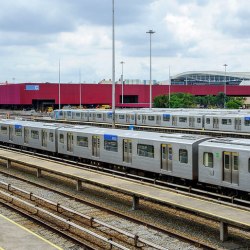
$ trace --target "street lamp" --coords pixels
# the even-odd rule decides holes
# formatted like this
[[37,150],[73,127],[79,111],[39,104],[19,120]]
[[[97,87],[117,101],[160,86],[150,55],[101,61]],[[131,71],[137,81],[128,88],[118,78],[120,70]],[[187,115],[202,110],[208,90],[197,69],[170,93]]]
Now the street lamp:
[[148,33],[150,36],[150,109],[152,109],[152,82],[151,67],[151,37],[153,33],[154,35],[155,31],[151,30],[150,30],[145,33]]
[[122,66],[122,69],[121,79],[122,87],[122,105],[124,101],[124,92],[123,79],[123,64],[125,64],[125,62],[123,61],[120,62]]
[[60,58],[59,61],[59,77],[58,75],[59,79],[59,82],[58,80],[59,84],[59,89],[58,87],[59,94],[58,92],[59,98],[59,109],[61,109],[61,88],[60,84],[61,86],[60,81]]
[[114,14],[114,0],[112,0],[112,128],[115,128],[115,31],[114,27],[115,23]]
[[226,107],[226,67],[229,65],[225,64],[223,65],[225,68],[225,75],[224,88],[224,110]]

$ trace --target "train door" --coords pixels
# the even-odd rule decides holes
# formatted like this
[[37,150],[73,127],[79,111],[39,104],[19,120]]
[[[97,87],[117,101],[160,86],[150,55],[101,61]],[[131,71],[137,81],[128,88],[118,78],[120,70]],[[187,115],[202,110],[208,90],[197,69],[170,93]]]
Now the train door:
[[189,127],[195,127],[195,118],[193,117],[189,117]]
[[47,147],[47,131],[43,129],[42,132],[42,145],[43,147]]
[[97,114],[93,113],[93,121],[96,121],[96,115]]
[[92,156],[99,157],[100,157],[100,136],[92,136]]
[[106,120],[107,114],[105,112],[103,115],[103,121],[106,122]]
[[69,152],[73,152],[73,134],[69,132],[67,134],[67,151]]
[[172,145],[162,144],[161,147],[161,169],[164,170],[171,172],[172,172]]
[[142,124],[146,124],[146,115],[142,115]]
[[219,127],[219,118],[213,118],[213,128],[214,128],[218,129]]
[[29,129],[26,127],[24,127],[24,143],[28,144],[29,142]]
[[161,117],[162,116],[158,115],[156,117],[156,123],[157,125],[161,125]]
[[13,125],[10,125],[9,128],[9,140],[12,141],[13,141],[13,137],[14,129]]
[[239,170],[238,157],[239,157],[238,153],[230,152],[224,152],[223,155],[223,181],[227,181],[226,182],[239,185]]
[[126,139],[124,139],[123,142],[123,162],[130,163],[132,163],[132,140]]
[[130,121],[130,115],[128,114],[126,114],[126,123],[128,123],[129,125]]
[[172,118],[172,124],[173,126],[177,126],[177,117],[173,115]]
[[235,130],[241,130],[241,118],[235,118]]

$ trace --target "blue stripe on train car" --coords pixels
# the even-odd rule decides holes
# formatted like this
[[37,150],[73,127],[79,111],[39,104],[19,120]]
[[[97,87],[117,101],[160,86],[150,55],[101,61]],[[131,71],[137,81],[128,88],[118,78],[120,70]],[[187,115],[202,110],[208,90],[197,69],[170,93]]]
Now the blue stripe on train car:
[[119,140],[118,139],[118,136],[114,135],[106,134],[104,134],[104,140],[115,141]]
[[245,117],[245,121],[250,121],[250,117]]
[[15,125],[15,129],[21,129],[22,127],[22,125]]

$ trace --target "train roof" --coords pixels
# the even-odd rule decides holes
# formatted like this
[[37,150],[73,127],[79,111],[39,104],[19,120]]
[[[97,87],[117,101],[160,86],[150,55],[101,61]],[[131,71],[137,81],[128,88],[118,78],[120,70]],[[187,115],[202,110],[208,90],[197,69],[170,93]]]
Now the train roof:
[[210,139],[201,143],[201,145],[206,146],[210,146],[214,148],[225,148],[230,146],[231,149],[242,149],[249,150],[250,144],[250,139],[234,138],[213,138],[215,139]]
[[128,138],[132,138],[149,140],[166,142],[181,142],[187,144],[192,144],[199,141],[203,140],[208,137],[200,135],[178,134],[166,134],[154,132],[135,131],[131,130],[123,130],[115,129],[103,128],[88,126],[77,126],[79,127],[74,126],[76,127],[71,127],[69,128],[65,127],[59,128],[59,131],[74,132],[81,132],[93,134],[98,135],[109,135]]

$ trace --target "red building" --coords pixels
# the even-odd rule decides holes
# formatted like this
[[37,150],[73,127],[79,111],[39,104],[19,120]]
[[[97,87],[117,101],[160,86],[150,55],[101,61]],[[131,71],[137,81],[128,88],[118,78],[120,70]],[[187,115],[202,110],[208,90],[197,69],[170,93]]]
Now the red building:
[[[0,107],[2,108],[6,107],[10,108],[31,108],[40,109],[48,106],[52,106],[57,109],[59,105],[59,85],[54,83],[23,83],[21,84],[8,84],[0,85]],[[112,104],[112,84],[60,84],[60,105],[74,105],[78,106],[80,103],[84,106],[89,107],[104,104]],[[149,85],[124,85],[124,104],[122,104],[122,86],[119,84],[116,85],[116,107],[149,107]],[[201,96],[206,95],[216,95],[220,92],[224,92],[224,86],[202,85],[203,86],[195,85],[171,85],[170,89],[171,93],[183,92]],[[226,94],[232,96],[239,96],[250,97],[250,86],[227,86]],[[169,85],[152,85],[152,97],[169,93]]]

